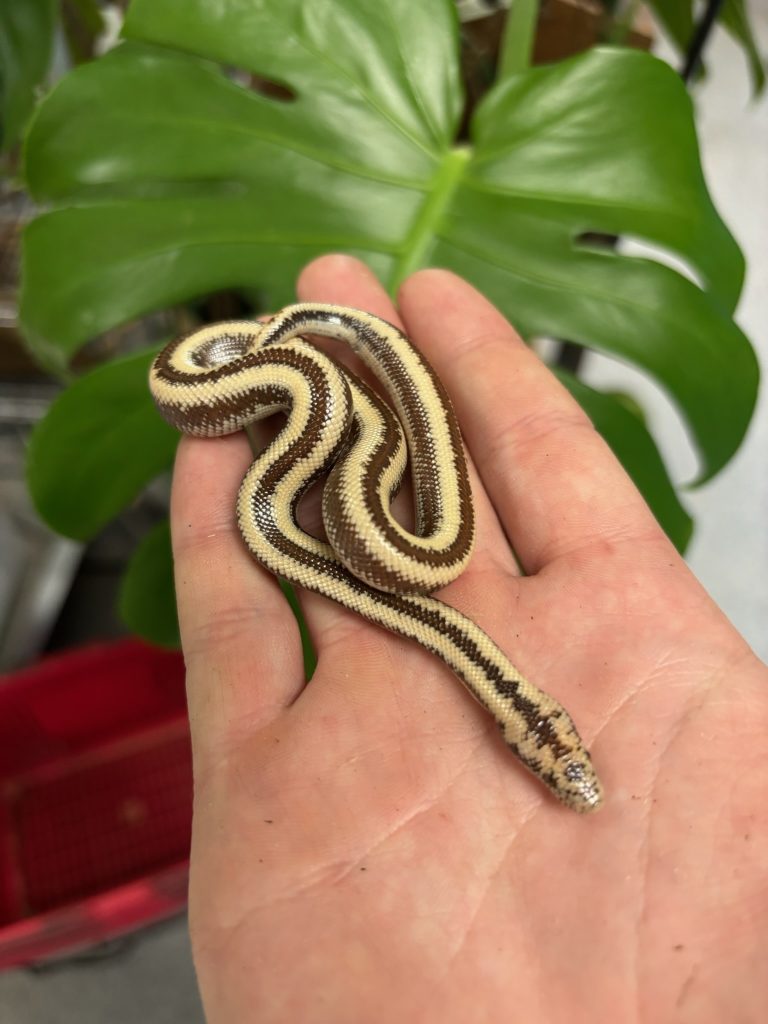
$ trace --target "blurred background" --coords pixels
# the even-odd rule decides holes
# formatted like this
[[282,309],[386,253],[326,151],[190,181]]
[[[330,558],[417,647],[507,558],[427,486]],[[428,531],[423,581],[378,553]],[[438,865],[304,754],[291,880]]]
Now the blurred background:
[[[4,784],[0,827],[0,1022],[45,1024],[202,1022],[184,914],[191,785],[183,699],[183,667],[170,645],[138,643],[118,610],[124,572],[141,538],[163,526],[168,482],[157,480],[94,537],[79,539],[59,535],[42,522],[29,495],[25,465],[31,432],[63,387],[59,377],[44,372],[18,343],[18,234],[35,211],[10,164],[0,203],[0,583],[0,721],[0,783]],[[691,82],[704,172],[716,206],[745,254],[748,276],[735,317],[766,366],[768,307],[768,96],[753,97],[753,81],[743,47],[717,23],[705,41],[706,77]],[[768,401],[763,391],[744,442],[727,466],[704,487],[682,491],[682,501],[697,523],[685,558],[706,588],[763,659],[768,659],[768,531],[764,528],[768,511]],[[635,395],[676,486],[697,476],[697,458],[674,406],[647,376],[631,366],[591,351],[578,367],[581,380],[603,391]],[[156,314],[107,334],[88,350],[84,368],[99,364],[100,355],[140,351],[152,340],[185,328],[189,311]],[[600,33],[602,13],[590,4],[569,0],[564,22],[539,26],[547,61],[584,48],[581,33]],[[468,50],[483,59],[485,35],[498,36],[504,5],[460,2]],[[647,46],[679,71],[687,55],[635,4],[635,45]],[[768,51],[768,6],[757,1],[746,5],[759,52]],[[120,7],[102,4],[99,49],[106,48],[120,30]],[[209,319],[239,314],[236,297],[219,296],[203,315]],[[63,72],[71,59],[60,33],[54,53],[54,75]],[[638,255],[654,251],[635,242],[624,242],[621,250]],[[20,881],[19,833],[29,858]],[[558,358],[557,345],[548,341],[541,349]],[[706,5],[694,5],[700,24]]]

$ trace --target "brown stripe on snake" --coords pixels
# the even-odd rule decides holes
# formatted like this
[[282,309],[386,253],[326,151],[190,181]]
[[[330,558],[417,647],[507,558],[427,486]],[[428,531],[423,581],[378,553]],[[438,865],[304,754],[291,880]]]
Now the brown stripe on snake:
[[[380,370],[399,395],[412,455],[418,537],[411,538],[383,512],[389,497],[381,488],[380,477],[372,472],[361,472],[361,484],[365,492],[355,506],[365,508],[369,519],[367,530],[346,531],[349,549],[339,551],[348,566],[379,588],[398,590],[407,582],[410,592],[428,593],[454,579],[467,563],[474,539],[474,521],[469,484],[458,425],[453,414],[444,419],[453,468],[452,485],[457,489],[456,507],[451,521],[457,530],[450,544],[443,537],[428,545],[439,525],[447,519],[442,496],[444,488],[435,477],[436,456],[428,420],[422,402],[432,388],[438,409],[450,408],[444,389],[431,368],[393,326],[385,325],[406,347],[422,379],[419,390],[396,357],[380,340],[380,333],[357,320],[334,313],[332,337],[342,324],[351,332],[357,331],[355,347],[365,359],[367,346],[370,350],[369,365]],[[199,342],[191,347],[184,368],[171,363],[164,352],[158,357],[156,381],[164,375],[167,383],[185,386],[195,385],[194,395],[226,377],[234,380],[250,368],[264,364],[266,349],[297,335],[297,324],[306,325],[288,312],[279,318],[279,329],[269,332],[264,325],[238,321],[221,323],[218,335],[204,327]],[[196,432],[208,436],[207,425],[216,419],[202,408],[189,419]],[[356,378],[349,374],[351,387],[356,384],[391,422],[397,422],[391,411]],[[183,430],[183,414],[170,411],[186,396],[183,389],[176,393],[167,419]],[[334,497],[338,504],[333,521],[343,527],[341,504],[349,488],[339,487]],[[382,552],[394,552],[399,562],[394,569],[382,562]],[[180,337],[173,351],[184,351],[191,335]],[[222,352],[230,358],[227,374],[218,363]],[[244,350],[257,338],[261,348],[258,354]],[[222,409],[236,409],[238,405],[216,398]],[[317,385],[319,371],[313,366],[306,371]],[[423,569],[427,565],[434,570],[424,582]],[[371,551],[372,536],[378,537],[376,554]],[[365,537],[365,550],[361,552],[356,539]],[[315,325],[319,334],[327,325],[320,321]]]
[[[452,412],[443,421],[447,434],[446,450],[450,452],[453,484],[457,492],[457,509],[452,521],[456,532],[452,541],[440,540],[431,545],[423,543],[434,538],[447,519],[443,491],[435,477],[435,466],[438,462],[433,433],[434,418],[430,421],[426,402],[432,402],[441,410],[451,408],[448,396],[433,370],[397,329],[387,324],[389,340],[379,330],[361,321],[360,315],[346,316],[336,307],[331,315],[334,334],[342,326],[355,338],[351,346],[377,374],[393,397],[406,433],[414,483],[416,536],[412,538],[383,511],[390,497],[381,486],[381,477],[388,460],[376,460],[375,453],[359,471],[370,525],[381,536],[383,545],[397,551],[401,557],[398,566],[392,570],[379,563],[374,579],[365,566],[365,558],[356,558],[352,550],[344,551],[344,563],[380,588],[397,591],[402,589],[405,577],[412,592],[428,593],[455,578],[467,563],[474,541],[474,520],[468,476],[458,424]],[[327,501],[333,508],[333,519],[340,527],[354,519],[355,528],[344,536],[364,538],[365,546],[370,549],[370,531],[360,531],[355,519],[360,502],[354,503],[352,515],[344,505],[349,489],[341,486],[329,490]],[[397,421],[389,408],[358,379],[351,376],[351,387],[358,386],[364,399],[375,405],[381,419],[379,450],[383,447],[383,437],[389,421]],[[405,576],[404,557],[435,569],[427,583],[422,585],[420,576]],[[408,354],[414,365],[409,374],[391,345],[394,337],[407,346]],[[287,316],[285,323],[293,330],[300,321]],[[420,389],[412,375],[414,366],[419,376]],[[372,318],[379,326],[385,322]]]
[[[199,436],[220,436],[222,431],[213,429],[212,424],[239,419],[255,420],[264,416],[263,407],[288,409],[291,401],[290,390],[278,384],[221,395],[216,393],[216,385],[222,379],[257,371],[260,367],[283,366],[298,370],[316,389],[325,379],[315,362],[294,349],[275,349],[268,354],[258,352],[241,355],[231,364],[194,373],[184,372],[169,362],[169,345],[157,355],[151,374],[164,382],[162,394],[153,388],[155,402],[165,419],[178,429]],[[197,395],[202,387],[206,389],[206,401],[189,401],[193,393]],[[188,339],[191,335],[185,335],[177,344]],[[304,442],[311,448],[311,439]],[[248,415],[251,408],[254,416]]]
[[[389,544],[414,558],[423,560],[428,565],[450,570],[453,565],[458,575],[473,544],[474,522],[462,522],[451,545],[431,551],[427,548],[413,544],[390,526],[384,506],[393,499],[399,488],[402,473],[393,474],[391,486],[387,489],[382,482],[393,462],[393,453],[404,443],[397,419],[387,405],[360,380],[350,381],[350,388],[358,390],[357,400],[367,402],[379,417],[378,440],[366,461],[357,468],[362,478],[362,487],[372,511],[372,517]],[[324,520],[333,525],[330,537],[333,546],[344,545],[344,563],[357,575],[369,556],[366,537],[361,533],[353,510],[344,499],[345,491],[342,471],[345,463],[339,463],[340,468],[333,470],[323,497]],[[402,592],[402,574],[382,567],[377,570],[376,587],[393,592]],[[431,537],[437,529],[436,502],[427,499],[421,523],[416,527],[421,537]],[[437,588],[431,583],[423,588],[414,583],[410,592],[428,593]],[[467,491],[461,501],[471,502],[467,480]],[[423,494],[425,488],[416,487],[415,495]]]
[[[494,717],[513,751],[562,801],[581,812],[599,807],[603,795],[591,761],[567,712],[555,700],[525,679],[499,648],[475,623],[444,603],[422,594],[445,581],[445,560],[460,541],[471,547],[472,529],[466,468],[457,425],[448,400],[430,368],[395,327],[367,313],[322,304],[291,306],[266,325],[231,323],[205,328],[170,345],[154,363],[149,382],[161,412],[184,430],[207,435],[230,432],[281,407],[287,412],[287,422],[272,444],[256,457],[241,486],[237,503],[238,523],[249,550],[267,568],[301,586],[318,591],[389,630],[412,639],[441,658]],[[387,505],[402,466],[402,435],[386,406],[344,369],[300,337],[319,333],[348,342],[395,395],[394,403],[404,423],[409,447],[419,454],[411,470],[422,505],[416,524],[433,528],[428,536],[410,538],[391,518]],[[311,480],[334,465],[325,486],[324,515],[326,531],[340,551],[302,531],[296,520],[296,504]],[[350,554],[343,546],[355,548],[351,561],[362,565],[364,580],[349,572]],[[450,566],[457,575],[468,551]],[[341,489],[340,498],[329,493],[332,486]]]
[[[406,410],[412,426],[409,436],[409,456],[412,462],[414,478],[418,479],[423,471],[428,471],[436,457],[429,419],[415,380],[403,371],[402,365],[379,333],[366,328],[361,332],[362,344],[368,346],[373,358],[381,365],[389,384],[396,388],[400,405]],[[450,446],[457,483],[462,496],[462,506],[471,511],[471,493],[460,431],[455,416],[451,413],[446,422],[450,435]],[[441,494],[436,490],[423,488],[415,494],[416,529],[420,536],[428,536],[435,528],[435,524],[442,516]],[[449,397],[432,367],[413,349],[423,380],[429,380],[436,393],[437,400],[445,408],[452,410]],[[473,539],[469,535],[474,529],[474,518],[472,514],[461,526],[465,532],[462,543],[471,545]]]

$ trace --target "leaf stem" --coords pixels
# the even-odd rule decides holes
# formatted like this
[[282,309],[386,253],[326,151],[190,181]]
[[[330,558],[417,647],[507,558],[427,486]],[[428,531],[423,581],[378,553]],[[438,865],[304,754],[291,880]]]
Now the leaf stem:
[[623,11],[612,20],[607,36],[607,42],[616,45],[625,45],[634,24],[640,5],[640,0],[628,0],[624,7]]
[[539,10],[539,0],[514,0],[507,16],[501,43],[498,65],[497,82],[524,71],[530,66]]
[[423,265],[424,259],[445,210],[450,203],[465,167],[471,156],[471,149],[467,146],[456,146],[448,152],[433,181],[429,192],[403,243],[400,255],[394,266],[390,282],[390,292],[395,294],[402,281],[411,273]]

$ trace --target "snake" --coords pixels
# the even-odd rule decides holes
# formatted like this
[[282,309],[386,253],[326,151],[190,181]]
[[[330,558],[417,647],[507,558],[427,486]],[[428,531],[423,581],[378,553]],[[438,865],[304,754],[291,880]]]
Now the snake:
[[[368,312],[328,303],[295,303],[265,321],[232,320],[202,326],[169,343],[153,360],[149,376],[150,392],[163,419],[185,434],[209,439],[238,431],[278,412],[285,416],[278,434],[255,457],[240,486],[236,503],[237,524],[249,552],[270,572],[292,584],[319,593],[397,635],[414,641],[443,661],[495,720],[507,745],[519,759],[564,804],[582,814],[599,808],[604,795],[591,759],[570,715],[560,703],[525,677],[487,633],[464,614],[432,595],[462,574],[474,550],[475,524],[468,468],[458,421],[445,387],[417,347],[396,326]],[[323,477],[322,503],[323,539],[300,526],[297,507],[309,487]],[[380,385],[375,389],[312,341],[313,336],[345,342]],[[412,480],[415,527],[409,531],[395,518],[391,506],[408,466]]]

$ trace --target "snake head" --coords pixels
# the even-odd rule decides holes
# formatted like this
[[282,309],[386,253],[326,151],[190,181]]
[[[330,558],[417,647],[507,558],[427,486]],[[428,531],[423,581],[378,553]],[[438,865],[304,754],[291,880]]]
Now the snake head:
[[529,720],[526,724],[532,726],[512,741],[503,725],[502,731],[513,750],[530,771],[540,779],[562,803],[579,813],[589,813],[599,808],[603,801],[603,790],[589,755],[569,715],[549,697],[541,698],[549,705],[547,712]]
[[568,806],[580,813],[589,813],[599,808],[603,801],[603,790],[589,756],[579,758],[574,758],[558,768],[555,792],[559,799]]

